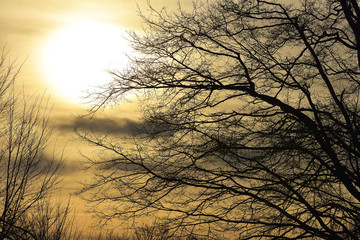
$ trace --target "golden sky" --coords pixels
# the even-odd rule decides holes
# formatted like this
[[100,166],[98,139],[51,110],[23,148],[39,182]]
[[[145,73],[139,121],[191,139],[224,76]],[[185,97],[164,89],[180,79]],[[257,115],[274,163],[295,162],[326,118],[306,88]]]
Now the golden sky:
[[[62,93],[53,89],[52,81],[45,70],[49,71],[47,64],[55,64],[56,54],[63,53],[68,55],[68,60],[72,61],[71,50],[79,46],[84,39],[78,39],[83,35],[87,35],[91,34],[78,32],[74,37],[65,34],[70,34],[78,29],[68,29],[78,22],[82,22],[88,28],[87,31],[95,30],[92,34],[96,36],[104,33],[96,33],[104,26],[118,27],[120,29],[137,29],[140,25],[140,21],[136,14],[137,8],[135,1],[129,1],[123,0],[118,1],[108,0],[94,1],[72,0],[65,1],[53,0],[34,0],[30,1],[22,0],[16,0],[12,1],[4,0],[0,0],[0,29],[1,33],[0,46],[6,45],[13,59],[18,58],[18,64],[27,59],[22,71],[21,79],[17,80],[23,82],[26,90],[35,89],[41,91],[45,88],[51,96],[58,101],[66,99],[61,99]],[[86,48],[95,47],[87,50],[91,53],[99,54],[99,48],[91,45],[93,40],[89,39],[88,45],[79,50],[84,52]],[[63,76],[71,75],[73,69],[62,69]],[[55,49],[45,49],[51,45],[59,52],[45,53]],[[72,40],[75,43],[70,50],[65,44],[69,45]],[[95,29],[91,29],[91,23],[96,23]],[[104,39],[98,39],[97,43]],[[58,47],[62,43],[62,49]],[[78,24],[77,28],[82,27]]]
[[[84,90],[88,90],[93,86],[102,85],[111,79],[110,75],[106,73],[107,69],[118,69],[127,64],[125,54],[131,53],[125,39],[127,30],[141,31],[142,19],[137,15],[138,7],[146,12],[147,0],[4,0],[0,0],[0,47],[6,46],[12,60],[16,59],[17,67],[24,63],[17,84],[24,89],[27,94],[42,94],[45,90],[45,95],[51,95],[51,102],[55,102],[53,114],[57,118],[63,118],[79,114],[79,110],[89,107],[79,104],[87,101],[77,95],[85,95]],[[177,7],[177,0],[162,1],[158,0],[152,0],[150,4],[156,8],[166,7],[173,9]],[[120,118],[131,118],[134,113],[134,107],[129,108],[125,105],[119,106],[122,113]],[[182,0],[182,5],[191,5],[191,0]],[[125,109],[131,109],[130,113]]]
[[[143,7],[146,1],[140,0],[136,3],[132,0],[10,0],[0,0],[0,47],[6,46],[10,59],[15,60],[17,67],[24,63],[17,81],[19,87],[23,89],[29,95],[45,93],[50,96],[50,102],[54,104],[52,115],[58,123],[67,124],[67,128],[62,127],[58,137],[59,145],[68,146],[65,152],[73,153],[74,144],[68,143],[72,137],[72,124],[77,125],[74,115],[80,114],[82,110],[89,107],[78,104],[86,100],[75,99],[73,94],[80,93],[81,84],[86,85],[88,81],[92,81],[92,85],[96,85],[98,80],[101,86],[103,79],[109,77],[105,72],[109,57],[124,59],[123,50],[128,48],[120,36],[124,35],[126,30],[136,30],[141,28],[141,20],[137,15],[137,3]],[[132,118],[132,112],[125,104],[119,107],[120,113],[115,118]],[[106,115],[102,112],[99,117],[103,119],[115,117]],[[91,72],[100,64],[100,74]],[[120,45],[110,39],[122,41]],[[102,124],[98,120],[97,124]],[[68,134],[64,134],[65,129]]]
[[[0,47],[6,46],[10,59],[16,61],[18,67],[24,63],[17,80],[18,86],[24,90],[27,95],[44,94],[50,96],[50,103],[54,104],[52,115],[56,122],[53,138],[56,146],[56,151],[64,151],[64,155],[67,162],[65,184],[69,190],[74,188],[74,179],[79,180],[83,176],[78,163],[82,161],[79,151],[90,155],[94,150],[89,148],[83,143],[79,142],[73,132],[73,127],[91,127],[100,132],[116,128],[118,134],[126,134],[128,124],[132,124],[137,114],[134,104],[122,104],[115,108],[98,113],[92,121],[74,118],[89,107],[80,104],[81,100],[75,98],[73,92],[79,92],[78,87],[90,81],[92,85],[103,84],[103,78],[108,78],[103,74],[108,63],[112,70],[123,63],[125,53],[129,54],[129,49],[124,41],[123,36],[127,30],[141,31],[142,21],[137,13],[139,7],[146,10],[147,0],[9,0],[0,0]],[[172,9],[176,8],[178,0],[152,0],[151,5],[158,9],[164,6]],[[99,66],[104,71],[100,74],[91,71]],[[182,5],[191,5],[191,0],[182,0]],[[94,81],[93,76],[97,77]]]
[[[45,89],[57,103],[66,100],[72,105],[72,96],[67,95],[63,92],[76,91],[82,83],[88,81],[92,87],[99,80],[89,79],[95,75],[102,79],[108,76],[94,74],[91,70],[96,66],[105,73],[105,69],[108,64],[110,69],[115,68],[124,58],[124,54],[128,54],[128,48],[124,42],[123,36],[126,36],[126,30],[141,31],[141,21],[137,13],[139,7],[146,10],[146,0],[23,0],[0,0],[0,46],[6,45],[12,58],[18,58],[18,65],[26,59],[19,82],[22,82],[28,91],[36,90],[41,92]],[[177,7],[177,0],[163,1],[157,0],[150,3],[157,8],[164,6],[170,8]],[[186,5],[191,1],[181,1]],[[69,86],[69,81],[73,86]]]

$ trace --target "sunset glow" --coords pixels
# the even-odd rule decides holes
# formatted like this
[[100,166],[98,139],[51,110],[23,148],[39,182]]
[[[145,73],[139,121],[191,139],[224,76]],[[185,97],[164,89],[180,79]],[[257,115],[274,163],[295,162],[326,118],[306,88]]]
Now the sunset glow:
[[0,239],[33,240],[133,240],[151,239],[174,240],[197,239],[206,240],[279,239],[360,240],[360,0],[265,0],[35,0],[0,0],[0,170]]
[[76,21],[70,21],[68,25],[55,30],[49,35],[46,46],[44,46],[43,63],[44,61],[43,70],[48,80],[55,91],[64,101],[75,103],[81,103],[86,102],[84,97],[89,89],[95,87],[102,85],[111,79],[108,70],[120,69],[127,64],[127,58],[126,56],[129,52],[129,47],[124,37],[126,33],[123,29],[112,24],[89,20],[78,20]]

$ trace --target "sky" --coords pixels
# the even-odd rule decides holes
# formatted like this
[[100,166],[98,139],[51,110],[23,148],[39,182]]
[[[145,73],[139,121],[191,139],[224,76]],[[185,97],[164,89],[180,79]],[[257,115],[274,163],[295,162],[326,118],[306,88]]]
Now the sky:
[[[28,95],[42,95],[49,96],[52,107],[52,119],[55,123],[54,139],[56,137],[56,145],[65,148],[65,157],[70,159],[79,158],[79,153],[82,144],[74,140],[73,128],[79,126],[79,121],[74,117],[85,113],[89,106],[81,104],[88,101],[80,96],[84,95],[84,90],[89,90],[92,86],[103,85],[105,81],[111,81],[110,75],[106,72],[109,61],[114,60],[112,68],[116,69],[118,64],[125,59],[125,53],[129,48],[124,38],[127,30],[138,31],[141,27],[141,19],[137,16],[138,6],[143,6],[146,2],[141,0],[137,2],[128,0],[10,0],[0,0],[0,47],[5,48],[8,53],[9,61],[16,61],[15,66],[19,67],[22,65],[20,74],[17,79],[17,87]],[[136,115],[135,111],[136,107],[123,104],[114,109],[99,113],[94,121],[85,126],[96,125],[95,128],[100,129],[97,125],[109,124],[109,119],[115,123],[117,119],[132,119]]]
[[[15,61],[18,67],[22,65],[21,72],[17,80],[17,86],[25,91],[29,95],[43,94],[50,97],[50,102],[54,104],[52,115],[59,122],[68,124],[67,130],[71,129],[71,124],[78,125],[74,117],[85,112],[89,108],[88,101],[84,96],[95,87],[104,85],[107,81],[111,81],[111,77],[107,70],[118,70],[128,65],[126,54],[131,55],[131,51],[126,40],[128,30],[141,33],[142,21],[138,14],[139,8],[146,11],[147,0],[10,0],[0,0],[0,47],[5,48],[11,61]],[[112,119],[132,119],[138,115],[133,104],[124,103],[111,110],[107,110],[97,115],[106,121],[108,117]],[[166,7],[172,9],[177,7],[177,0],[162,1],[154,0],[150,4],[156,8]],[[183,4],[189,4],[190,0],[183,0]],[[100,120],[95,124],[101,124]]]
[[[17,0],[12,1],[4,0],[0,0],[0,30],[2,34],[0,41],[0,46],[5,46],[9,51],[12,58],[18,58],[18,65],[25,61],[22,71],[22,79],[18,80],[24,82],[25,89],[46,89],[52,97],[58,101],[65,101],[63,93],[55,90],[53,86],[53,80],[47,71],[51,71],[49,65],[54,64],[57,57],[62,57],[64,62],[67,54],[68,58],[67,61],[72,61],[71,51],[82,44],[86,45],[77,54],[85,53],[85,49],[89,50],[88,54],[93,57],[100,53],[102,39],[95,40],[91,38],[85,42],[83,41],[85,37],[90,37],[97,36],[99,39],[104,32],[97,33],[101,28],[108,27],[108,31],[115,31],[106,34],[111,37],[109,34],[115,35],[118,27],[120,33],[125,35],[127,29],[139,29],[141,22],[136,13],[137,6],[135,1],[115,1],[111,0],[93,1],[84,1],[80,0],[62,1],[53,0],[47,1],[31,0],[33,1]],[[70,76],[73,69],[62,69],[62,75],[66,73]],[[75,32],[83,25],[87,29],[85,33]],[[121,48],[127,48],[118,45],[113,54]],[[96,25],[94,30],[90,25]],[[68,47],[73,40],[74,44]],[[72,25],[78,25],[74,27],[71,30]],[[93,46],[99,42],[99,46]],[[63,64],[68,68],[70,65]],[[113,48],[115,43],[111,43]],[[74,33],[73,37],[69,36]],[[95,54],[91,54],[92,50]],[[121,51],[118,55],[122,55]],[[55,56],[61,54],[61,56]]]
[[[116,134],[124,134],[128,133],[130,125],[138,124],[136,103],[123,103],[113,108],[99,112],[92,120],[80,119],[75,117],[85,113],[89,106],[83,103],[88,101],[78,96],[86,94],[82,90],[88,90],[97,85],[102,85],[111,80],[106,70],[120,69],[128,64],[125,55],[132,53],[125,39],[127,31],[131,30],[141,33],[142,21],[137,12],[141,9],[146,9],[147,0],[4,0],[0,0],[0,47],[6,49],[10,61],[14,61],[17,68],[22,65],[20,74],[17,79],[17,87],[29,96],[42,95],[49,96],[52,107],[52,120],[55,125],[51,144],[57,147],[55,151],[63,152],[66,162],[64,184],[66,191],[76,190],[78,185],[73,182],[81,182],[84,173],[80,165],[83,160],[80,153],[85,154],[94,154],[95,150],[90,148],[84,143],[79,141],[72,130],[76,127],[89,127],[103,133],[109,129],[116,129]],[[153,0],[150,4],[156,8],[166,7],[172,9],[176,8],[178,0]],[[182,0],[182,5],[189,5],[192,0]]]
[[[0,0],[0,47],[6,47],[11,59],[16,60],[17,66],[23,64],[20,76],[17,80],[19,86],[25,89],[28,94],[46,92],[56,104],[54,115],[62,109],[84,108],[88,99],[81,98],[90,90],[97,86],[102,86],[112,78],[106,70],[118,70],[128,65],[126,55],[133,55],[126,38],[129,30],[141,33],[142,29],[142,21],[138,14],[139,9],[146,13],[147,0],[10,0]],[[177,6],[178,0],[163,1],[159,0],[151,0],[150,4],[157,9],[164,7],[174,10]],[[191,6],[191,0],[180,0],[182,6]]]

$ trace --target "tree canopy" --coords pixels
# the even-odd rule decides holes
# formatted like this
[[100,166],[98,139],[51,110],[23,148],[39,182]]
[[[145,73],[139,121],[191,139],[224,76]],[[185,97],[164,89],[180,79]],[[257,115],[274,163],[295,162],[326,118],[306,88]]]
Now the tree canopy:
[[180,8],[175,12],[150,8],[148,12],[143,14],[145,34],[131,34],[133,47],[139,53],[126,71],[113,72],[114,80],[94,95],[99,107],[128,96],[128,92],[137,92],[142,104],[143,119],[148,125],[139,133],[123,138],[78,132],[83,139],[101,147],[110,156],[91,163],[98,170],[94,182],[83,189],[83,196],[97,205],[101,219],[142,217],[154,213],[173,224],[172,230],[184,233],[195,232],[209,237],[230,236],[242,239],[354,239],[360,238],[360,125],[359,111],[360,55],[360,9],[357,0],[301,0],[293,1],[229,0],[195,2],[191,11]]

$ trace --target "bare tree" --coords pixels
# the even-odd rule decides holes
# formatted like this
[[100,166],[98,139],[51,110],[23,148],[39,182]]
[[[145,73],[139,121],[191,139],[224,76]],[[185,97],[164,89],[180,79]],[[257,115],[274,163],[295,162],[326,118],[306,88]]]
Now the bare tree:
[[360,53],[360,8],[357,0],[302,0],[294,1],[232,0],[198,1],[190,12],[179,7],[178,12],[169,12],[165,9],[158,11],[150,7],[148,14],[142,16],[146,24],[144,36],[132,33],[132,45],[139,53],[127,71],[113,72],[114,80],[94,96],[97,103],[93,110],[126,97],[129,92],[138,92],[141,100],[144,121],[151,124],[144,131],[125,138],[100,136],[86,131],[78,134],[85,140],[101,147],[103,159],[91,162],[97,171],[95,181],[84,188],[83,196],[97,205],[99,215],[103,220],[138,217],[157,213],[173,223],[172,231],[194,231],[211,236],[221,232],[240,239],[360,239],[360,117],[359,113]]
[[81,227],[76,222],[76,215],[72,214],[71,210],[70,199],[67,203],[63,204],[60,202],[51,203],[50,199],[43,199],[37,202],[34,207],[23,216],[23,221],[22,225],[27,228],[35,239],[44,240],[74,240],[81,239],[82,235]]
[[20,68],[15,67],[15,63],[10,63],[4,51],[0,61],[0,167],[0,239],[37,239],[26,225],[24,218],[46,195],[47,197],[56,184],[61,168],[62,164],[60,160],[54,157],[47,157],[45,150],[46,144],[50,137],[51,131],[48,125],[49,116],[50,112],[42,98],[35,98],[29,99],[16,91],[14,84]]

